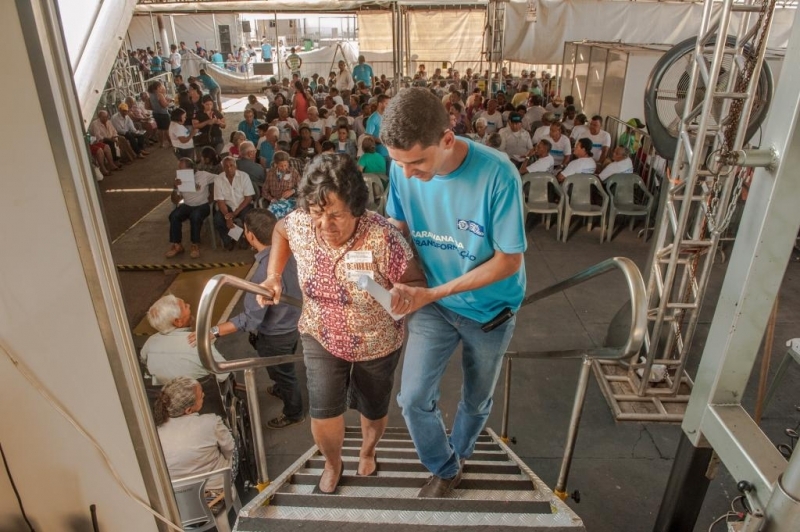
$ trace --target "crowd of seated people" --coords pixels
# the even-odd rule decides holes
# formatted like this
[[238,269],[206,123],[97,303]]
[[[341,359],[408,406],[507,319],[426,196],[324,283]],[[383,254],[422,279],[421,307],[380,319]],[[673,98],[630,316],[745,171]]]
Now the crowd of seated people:
[[[224,249],[233,249],[236,240],[244,242],[239,231],[245,212],[258,204],[267,207],[280,219],[296,207],[290,195],[308,162],[321,153],[339,153],[353,158],[364,173],[378,174],[388,184],[389,153],[380,141],[382,115],[393,93],[408,86],[428,86],[449,112],[454,133],[505,152],[522,173],[548,171],[561,180],[575,172],[592,172],[604,179],[613,172],[631,172],[631,165],[625,163],[635,149],[609,151],[612,137],[602,129],[603,117],[583,115],[571,96],[562,98],[552,92],[549,74],[524,71],[517,78],[505,70],[495,75],[436,68],[431,73],[421,64],[414,76],[395,87],[384,75],[376,77],[362,55],[352,72],[343,60],[329,76],[302,77],[298,71],[280,80],[272,78],[260,94],[249,94],[243,116],[234,131],[222,136],[227,124],[221,105],[219,84],[203,69],[198,77],[174,75],[174,99],[168,98],[165,82],[155,79],[138,101],[129,97],[112,117],[102,110],[89,128],[96,138],[90,149],[99,168],[105,174],[148,154],[145,148],[154,143],[172,147],[183,171],[194,165],[197,190],[179,195],[180,207],[170,218],[170,246],[165,256],[170,259],[185,251],[180,241],[180,226],[187,218],[191,224],[191,258],[200,257],[199,231],[205,218],[212,215]],[[193,52],[213,63],[214,52],[206,52],[197,42]],[[140,61],[143,55],[160,57],[160,50],[131,52]],[[185,42],[164,58],[187,53]],[[642,128],[638,119],[632,127]],[[250,57],[250,50],[239,51]]]

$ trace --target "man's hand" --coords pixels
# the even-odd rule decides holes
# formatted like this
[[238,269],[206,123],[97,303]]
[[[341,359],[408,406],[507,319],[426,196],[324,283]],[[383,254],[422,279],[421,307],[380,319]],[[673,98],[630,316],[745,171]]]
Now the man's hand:
[[[188,344],[192,347],[196,347],[197,343],[197,335],[196,331],[191,331],[187,337]],[[209,337],[212,342],[215,340],[215,337],[210,333],[209,332]]]
[[406,284],[396,283],[390,291],[392,297],[391,302],[391,309],[394,314],[409,314],[436,300],[428,288],[411,286]]
[[228,219],[227,221],[226,219],[226,226],[229,230],[233,228],[235,224],[234,223],[232,219]]
[[182,183],[183,182],[179,179],[177,177],[174,181],[174,186],[177,187],[181,185]]
[[285,191],[284,191],[281,197],[284,199],[287,199],[293,196],[294,194],[294,190],[290,189],[289,189]]

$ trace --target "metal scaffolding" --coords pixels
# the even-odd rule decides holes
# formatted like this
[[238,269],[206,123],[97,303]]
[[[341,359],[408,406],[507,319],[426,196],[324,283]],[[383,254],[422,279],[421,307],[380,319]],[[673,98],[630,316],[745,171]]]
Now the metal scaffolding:
[[[775,4],[774,0],[736,2],[727,0],[720,3],[706,0],[700,32],[689,68],[691,72],[676,151],[657,223],[647,285],[649,332],[641,358],[636,356],[628,366],[595,363],[595,372],[618,420],[678,422],[682,420],[693,384],[685,369],[720,236],[729,225],[750,166],[768,166],[773,156],[768,153],[743,152],[750,115],[753,108]],[[738,24],[732,24],[733,12],[740,15]],[[662,378],[649,378],[658,372]]]
[[[500,88],[502,81],[500,77],[503,66],[504,52],[505,14],[506,4],[508,0],[491,0],[487,6],[487,17],[489,22],[487,26],[488,32],[486,40],[487,49],[485,53],[488,64],[489,75],[487,81],[487,95],[494,92]],[[496,77],[498,85],[497,89],[491,87],[492,82]]]

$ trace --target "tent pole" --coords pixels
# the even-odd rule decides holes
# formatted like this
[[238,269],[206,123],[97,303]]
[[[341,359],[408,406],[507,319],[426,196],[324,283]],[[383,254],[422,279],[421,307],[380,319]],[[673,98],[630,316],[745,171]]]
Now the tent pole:
[[153,38],[153,50],[156,50],[157,35],[156,32],[154,18],[152,13],[151,11],[150,16],[151,27]]
[[177,39],[176,29],[174,21],[174,15],[169,15],[170,24],[172,32],[173,39],[173,43],[177,45],[179,42],[178,37]]
[[275,39],[275,44],[277,52],[276,55],[277,59],[278,77],[279,82],[282,78],[282,63],[284,58],[281,53],[281,49],[279,39],[278,21],[277,16],[277,12],[273,12],[274,17]]
[[[162,55],[168,52],[170,45],[166,28],[164,24],[163,15],[156,15],[156,20],[159,30],[160,36],[162,40],[162,46],[161,53]],[[158,51],[156,48],[156,54]]]

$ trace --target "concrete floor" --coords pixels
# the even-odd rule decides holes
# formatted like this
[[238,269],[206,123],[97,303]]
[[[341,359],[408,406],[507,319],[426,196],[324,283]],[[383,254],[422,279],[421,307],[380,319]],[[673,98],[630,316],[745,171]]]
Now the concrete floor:
[[[680,426],[649,423],[616,423],[593,377],[590,384],[568,488],[581,491],[581,504],[569,501],[591,532],[640,532],[652,529],[680,435]],[[515,450],[550,487],[555,483],[565,440],[568,419],[578,375],[578,361],[520,361],[513,372],[510,435],[516,438]],[[610,320],[626,299],[622,278],[613,273],[521,310],[511,349],[560,349],[598,345],[604,340]],[[554,228],[547,232],[539,223],[530,230],[526,262],[529,292],[540,289],[609,257],[627,256],[644,268],[649,247],[624,228],[611,243],[599,244],[599,230],[575,229],[568,243],[554,242]],[[154,155],[101,182],[100,189],[168,188],[175,163],[169,150],[159,150]],[[168,196],[168,191],[125,193],[105,191],[101,194],[112,240]],[[800,404],[800,368],[792,364],[761,424],[774,443],[790,443],[782,431],[800,422],[796,406]],[[770,379],[783,355],[785,341],[800,334],[800,262],[793,260],[788,266],[782,288]],[[122,272],[120,280],[132,325],[137,323],[148,306],[163,293],[173,272]],[[273,479],[313,444],[307,422],[280,431],[265,429],[270,475]],[[705,531],[716,517],[727,511],[732,499],[738,494],[733,480],[722,465],[710,488],[695,531]],[[716,261],[688,369],[693,376],[699,362],[726,266]],[[452,419],[459,396],[460,372],[457,352],[443,380],[441,408],[448,423]],[[244,358],[253,354],[244,334],[220,339],[218,349],[229,358]],[[264,421],[280,414],[280,404],[263,392],[261,400]],[[502,378],[495,395],[496,404],[488,425],[499,432],[502,406]],[[760,357],[742,402],[752,414]],[[395,402],[390,409],[390,426],[405,425]],[[265,371],[258,376],[261,391],[269,384]],[[357,424],[356,416],[349,413],[349,424]]]

